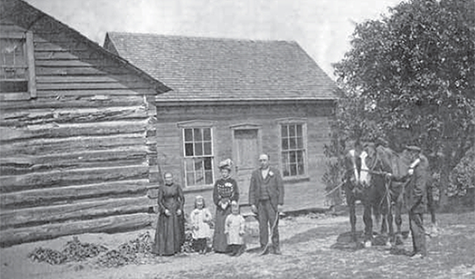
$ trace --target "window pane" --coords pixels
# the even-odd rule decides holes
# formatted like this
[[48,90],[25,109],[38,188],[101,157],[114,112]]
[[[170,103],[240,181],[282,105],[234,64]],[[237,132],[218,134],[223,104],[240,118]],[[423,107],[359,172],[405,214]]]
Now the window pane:
[[289,135],[290,137],[294,137],[296,135],[295,126],[296,125],[289,125]]
[[185,143],[185,156],[192,156],[194,155],[193,148],[193,144],[191,143]]
[[289,152],[289,156],[290,160],[289,160],[291,164],[296,163],[297,161],[296,157],[296,153],[294,152]]
[[190,172],[192,172],[194,170],[193,165],[193,160],[191,159],[186,159],[185,162],[185,166],[186,166],[185,168],[187,173]]
[[205,184],[204,173],[203,171],[197,171],[195,174],[195,185],[201,185]]
[[195,128],[194,130],[193,128],[194,136],[194,140],[195,142],[200,141],[202,141],[202,133],[201,129],[197,128]]
[[210,141],[211,139],[211,128],[204,128],[203,131],[203,137],[205,141]]
[[290,173],[289,168],[289,163],[288,154],[287,152],[283,152],[282,155],[282,160],[283,172],[283,176],[289,176]]
[[207,185],[212,184],[213,184],[213,178],[212,171],[206,171],[205,174],[205,182]]
[[297,127],[297,136],[302,137],[303,132],[302,131],[302,125],[296,125]]
[[297,174],[297,168],[296,164],[291,164],[290,167],[290,175],[292,176],[296,176]]
[[298,151],[297,154],[297,162],[298,170],[298,174],[301,175],[305,173],[304,166],[304,152],[302,151]]
[[302,164],[298,164],[298,174],[301,175],[305,174],[304,166],[303,163]]
[[192,171],[191,173],[187,173],[186,177],[187,185],[188,186],[195,185],[194,174]]
[[297,147],[298,149],[302,149],[303,147],[303,139],[302,137],[298,137],[297,140]]
[[192,133],[192,129],[185,129],[185,141],[187,142],[191,142],[193,138]]
[[288,139],[282,139],[282,150],[288,150],[289,148],[289,143]]
[[288,137],[288,125],[284,125],[280,126],[283,128],[281,128],[282,132],[282,137],[284,138]]
[[201,142],[196,143],[194,144],[195,150],[195,156],[199,156],[203,155],[203,147]]
[[2,80],[0,80],[0,92],[28,92],[28,83],[25,79],[25,81]]
[[207,170],[212,170],[212,159],[208,157],[209,158],[204,158],[204,169]]
[[288,152],[283,152],[282,155],[282,164],[285,166],[289,163]]
[[0,39],[0,55],[1,53],[0,65],[7,65],[26,66],[26,61],[24,53],[24,40],[20,39]]
[[204,155],[212,155],[212,153],[211,142],[205,142],[204,145]]
[[294,138],[290,138],[289,141],[289,149],[296,149],[296,139]]

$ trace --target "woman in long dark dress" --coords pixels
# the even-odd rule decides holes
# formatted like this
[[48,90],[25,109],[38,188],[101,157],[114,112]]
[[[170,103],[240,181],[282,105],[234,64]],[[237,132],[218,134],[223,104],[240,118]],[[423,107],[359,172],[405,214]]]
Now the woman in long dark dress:
[[155,237],[155,242],[152,249],[152,253],[162,256],[169,256],[181,251],[181,247],[184,242],[184,219],[183,215],[184,196],[181,187],[173,182],[173,175],[170,173],[166,173],[164,177],[165,179],[165,185],[160,186],[158,192],[158,204],[159,214]]
[[219,167],[222,178],[216,181],[213,192],[213,200],[216,206],[215,224],[215,228],[213,240],[213,247],[215,252],[220,253],[224,253],[228,252],[228,248],[226,236],[224,232],[225,230],[225,222],[226,218],[231,212],[231,207],[230,205],[232,201],[238,201],[239,197],[239,192],[237,182],[229,176],[231,175],[232,160],[228,159],[220,163]]

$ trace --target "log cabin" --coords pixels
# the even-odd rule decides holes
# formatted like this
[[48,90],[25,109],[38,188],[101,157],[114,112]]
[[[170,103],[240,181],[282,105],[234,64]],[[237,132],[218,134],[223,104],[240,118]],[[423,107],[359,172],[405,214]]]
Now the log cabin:
[[23,1],[15,0],[1,0],[0,5],[0,111],[0,246],[6,246],[25,242],[81,233],[126,231],[149,226],[154,217],[149,211],[154,202],[147,197],[148,189],[156,186],[160,178],[155,140],[157,127],[155,96],[170,90],[167,86],[122,58],[108,51],[71,28]]
[[173,90],[154,96],[157,109],[156,136],[158,164],[163,171],[172,172],[184,189],[186,200],[186,212],[192,211],[194,196],[203,195],[213,211],[212,194],[213,185],[219,174],[218,166],[220,161],[230,157],[234,163],[233,177],[237,180],[240,191],[240,202],[244,209],[248,202],[249,183],[251,172],[258,167],[258,157],[260,153],[270,154],[271,164],[281,170],[285,187],[284,209],[289,211],[313,208],[325,208],[325,187],[322,180],[326,165],[324,146],[329,143],[336,102],[336,85],[296,42],[192,37],[111,32],[106,34],[104,48],[120,56],[163,83]]

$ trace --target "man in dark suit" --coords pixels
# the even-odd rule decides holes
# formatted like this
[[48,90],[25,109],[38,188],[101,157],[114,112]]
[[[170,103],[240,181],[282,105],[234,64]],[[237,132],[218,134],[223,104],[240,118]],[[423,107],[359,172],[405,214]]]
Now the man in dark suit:
[[280,255],[281,253],[279,243],[278,221],[280,208],[283,204],[284,192],[283,182],[279,170],[269,166],[269,156],[266,154],[261,154],[259,157],[260,168],[254,171],[251,176],[249,194],[249,201],[251,205],[251,210],[258,215],[260,235],[260,245],[263,250],[262,253],[266,255],[269,251],[268,238],[269,225],[273,233],[271,238],[273,248],[272,253]]
[[413,243],[413,251],[411,257],[414,258],[423,258],[427,255],[426,246],[425,233],[423,223],[423,215],[427,208],[427,185],[429,173],[429,164],[427,158],[420,154],[421,150],[419,147],[413,146],[407,146],[405,149],[409,152],[410,159],[413,162],[410,167],[408,173],[411,177],[406,189],[407,189],[406,202],[409,214],[410,227]]

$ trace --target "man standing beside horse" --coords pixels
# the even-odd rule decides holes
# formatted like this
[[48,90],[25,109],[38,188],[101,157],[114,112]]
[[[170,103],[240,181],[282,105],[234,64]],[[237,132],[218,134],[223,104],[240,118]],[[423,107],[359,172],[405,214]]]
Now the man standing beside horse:
[[423,222],[423,214],[426,210],[427,206],[427,183],[429,175],[429,164],[427,158],[420,153],[421,149],[416,146],[408,146],[405,148],[409,153],[410,160],[414,162],[410,167],[408,173],[411,177],[406,189],[406,204],[408,211],[413,244],[413,251],[411,255],[412,258],[423,258],[427,255],[425,233]]

